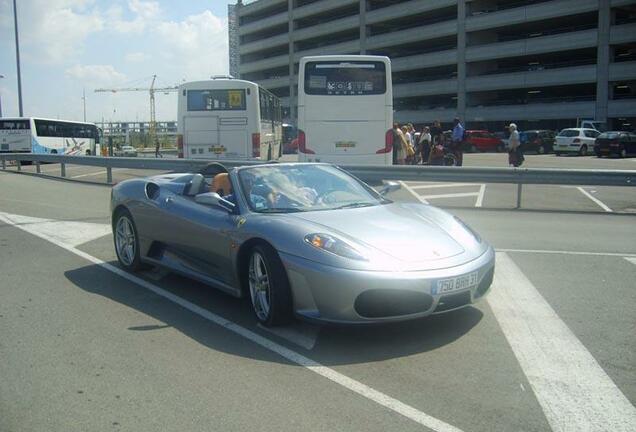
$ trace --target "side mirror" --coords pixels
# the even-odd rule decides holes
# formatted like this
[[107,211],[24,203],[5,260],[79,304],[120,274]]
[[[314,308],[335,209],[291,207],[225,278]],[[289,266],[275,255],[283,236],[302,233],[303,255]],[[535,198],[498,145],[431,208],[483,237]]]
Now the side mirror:
[[401,187],[400,183],[393,181],[385,181],[383,186],[378,192],[379,194],[383,196],[387,194],[388,193],[396,191],[400,189]]
[[195,202],[205,205],[221,207],[229,212],[234,212],[235,204],[221,197],[218,193],[214,192],[205,192],[207,193],[202,193],[195,196]]

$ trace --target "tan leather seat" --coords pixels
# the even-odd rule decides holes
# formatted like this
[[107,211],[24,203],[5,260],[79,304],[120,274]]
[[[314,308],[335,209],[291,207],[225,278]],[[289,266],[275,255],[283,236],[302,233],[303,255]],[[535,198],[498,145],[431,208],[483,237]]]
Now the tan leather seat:
[[210,192],[215,192],[222,196],[226,196],[232,194],[232,188],[228,173],[220,173],[215,175],[213,179],[212,183],[210,187]]

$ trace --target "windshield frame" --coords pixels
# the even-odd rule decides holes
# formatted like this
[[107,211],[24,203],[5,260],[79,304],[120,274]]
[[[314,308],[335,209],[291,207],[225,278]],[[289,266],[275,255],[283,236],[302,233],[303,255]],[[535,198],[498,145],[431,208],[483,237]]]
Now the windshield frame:
[[[355,176],[335,165],[327,163],[293,163],[274,164],[247,166],[236,169],[236,178],[240,191],[241,200],[244,202],[248,210],[253,213],[264,214],[281,214],[333,210],[343,210],[389,204],[393,202],[359,179]],[[359,186],[372,197],[378,201],[369,206],[358,206],[347,208],[334,208],[330,207],[324,208],[313,208],[309,209],[295,208],[291,209],[287,208],[277,208],[256,209],[253,205],[252,201],[246,194],[247,189],[244,183],[244,178],[241,174],[242,172],[266,167],[277,168],[285,167],[288,166],[325,166],[338,170]],[[341,205],[346,203],[340,203]]]

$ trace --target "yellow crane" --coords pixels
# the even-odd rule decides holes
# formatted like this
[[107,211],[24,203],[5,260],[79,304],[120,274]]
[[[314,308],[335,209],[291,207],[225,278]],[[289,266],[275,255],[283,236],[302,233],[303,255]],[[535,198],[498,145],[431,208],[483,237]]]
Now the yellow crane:
[[96,92],[109,92],[113,93],[120,92],[145,91],[149,92],[150,98],[150,117],[149,134],[152,143],[157,143],[156,128],[155,103],[155,92],[162,92],[166,93],[171,92],[175,92],[178,90],[178,86],[158,88],[154,87],[156,79],[156,75],[153,75],[151,84],[149,88],[144,88],[136,87],[112,89],[99,88],[94,90]]

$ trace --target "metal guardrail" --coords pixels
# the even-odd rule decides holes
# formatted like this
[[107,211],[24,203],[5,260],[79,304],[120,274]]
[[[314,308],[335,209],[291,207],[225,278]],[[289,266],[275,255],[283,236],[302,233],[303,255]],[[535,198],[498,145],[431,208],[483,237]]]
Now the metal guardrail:
[[[385,180],[456,182],[500,183],[517,184],[517,208],[521,207],[522,184],[618,186],[625,187],[636,186],[636,170],[612,170],[525,168],[461,167],[427,166],[389,166],[367,165],[339,165],[345,170],[365,181],[378,183]],[[40,163],[60,163],[61,177],[66,177],[66,165],[85,165],[107,168],[107,183],[112,183],[112,168],[163,170],[181,172],[197,171],[211,162],[219,162],[228,167],[263,164],[263,161],[253,160],[209,160],[133,158],[89,156],[36,155],[27,153],[15,153],[13,154],[0,154],[2,169],[6,171],[7,161],[17,161],[17,171],[21,171],[21,161],[30,161],[36,165],[36,173],[40,173]]]

